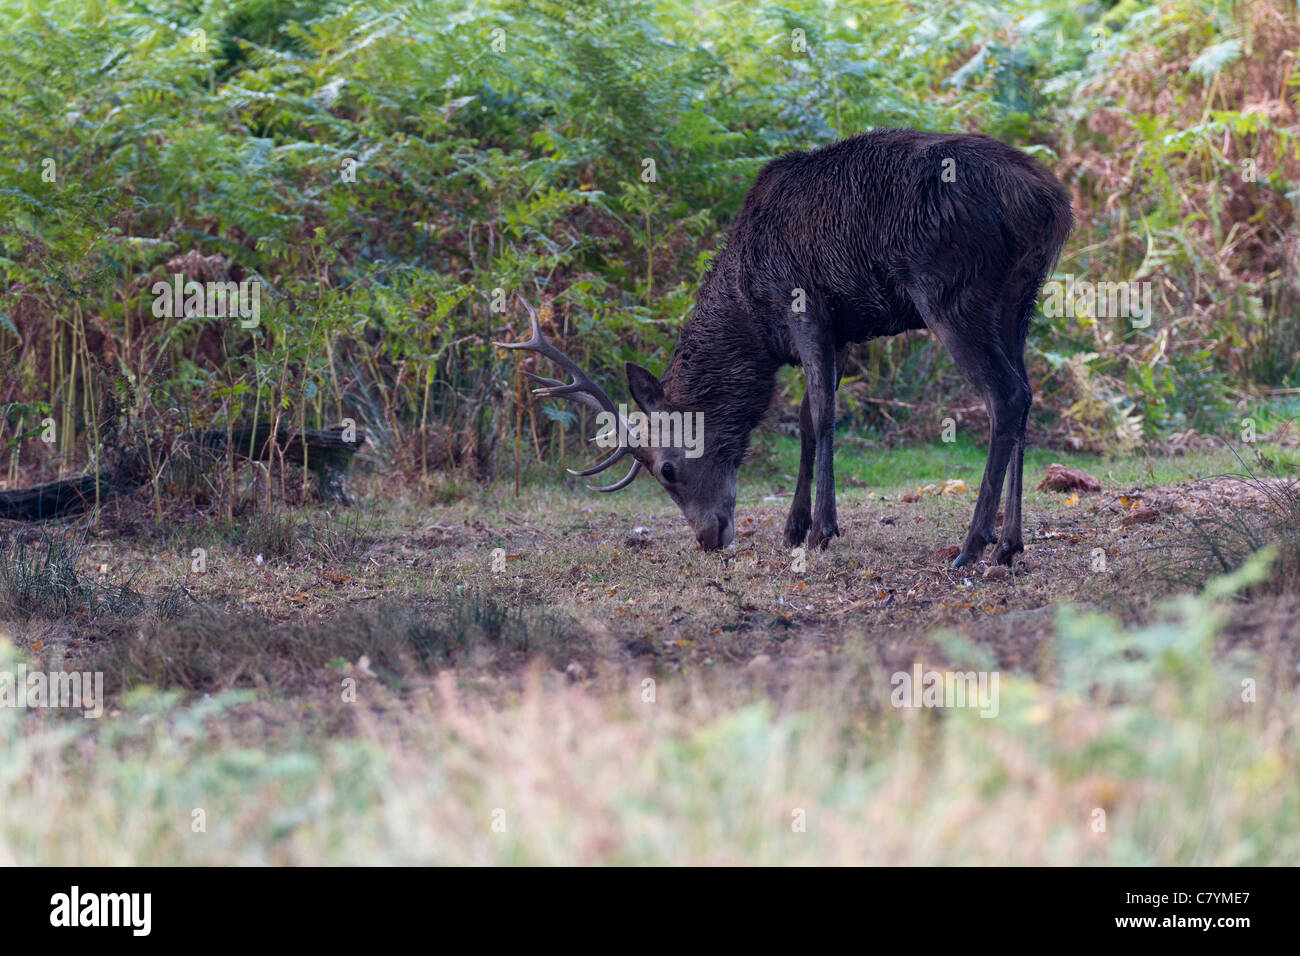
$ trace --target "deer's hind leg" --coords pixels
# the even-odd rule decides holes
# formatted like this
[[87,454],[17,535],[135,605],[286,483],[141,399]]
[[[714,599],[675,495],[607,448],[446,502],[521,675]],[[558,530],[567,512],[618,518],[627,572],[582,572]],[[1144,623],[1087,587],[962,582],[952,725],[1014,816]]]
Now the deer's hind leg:
[[[1028,418],[1030,409],[1027,402],[1016,430],[1016,442],[1009,465],[1004,520],[996,551],[996,562],[1009,565],[1024,550],[1022,525],[1023,467]],[[1015,295],[1004,317],[1004,345],[1013,369],[1021,381],[1024,393],[1032,399],[1032,393],[1024,360],[1025,340],[1034,311],[1040,280],[1029,287],[1015,290]]]
[[[958,297],[954,302],[938,305],[939,297],[917,295],[917,305],[927,325],[943,343],[966,378],[983,396],[990,418],[990,438],[988,455],[971,524],[961,552],[952,564],[955,569],[978,561],[987,546],[996,542],[996,518],[1006,472],[1019,446],[1012,484],[1018,496],[1025,426],[1032,397],[1020,355],[1019,364],[1008,356],[1002,332],[1003,303],[971,296]],[[1008,564],[1014,555],[998,551],[998,560]]]

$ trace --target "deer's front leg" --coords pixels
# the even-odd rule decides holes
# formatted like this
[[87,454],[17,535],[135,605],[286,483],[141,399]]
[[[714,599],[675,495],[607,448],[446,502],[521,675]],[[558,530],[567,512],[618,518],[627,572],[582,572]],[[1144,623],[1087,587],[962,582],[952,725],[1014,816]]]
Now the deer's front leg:
[[810,546],[826,548],[832,538],[840,534],[837,521],[833,464],[833,447],[835,420],[835,393],[838,382],[836,351],[825,323],[817,325],[810,321],[804,325],[799,345],[807,382],[805,400],[808,404],[815,441],[816,496],[808,542]]
[[799,420],[801,443],[801,451],[799,468],[794,496],[784,533],[784,540],[787,547],[794,547],[803,543],[811,524],[811,490],[816,447],[815,431],[813,427],[808,393],[806,391],[800,406]]

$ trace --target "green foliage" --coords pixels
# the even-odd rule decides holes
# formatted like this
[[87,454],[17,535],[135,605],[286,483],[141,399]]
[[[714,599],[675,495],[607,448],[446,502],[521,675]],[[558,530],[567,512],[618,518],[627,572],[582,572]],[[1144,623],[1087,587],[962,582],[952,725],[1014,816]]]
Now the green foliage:
[[[1022,0],[998,9],[970,0],[912,5],[866,0],[834,5],[796,0],[772,8],[666,0],[458,0],[442,3],[235,0],[178,5],[151,0],[0,0],[7,29],[0,41],[0,399],[10,478],[79,468],[118,441],[104,409],[121,409],[120,429],[149,444],[160,473],[177,412],[192,428],[280,419],[309,428],[357,419],[390,467],[420,477],[458,460],[485,477],[515,435],[529,455],[563,455],[572,415],[535,406],[517,379],[514,356],[498,356],[488,343],[523,325],[514,294],[552,306],[548,329],[570,353],[613,382],[626,359],[662,369],[703,273],[758,167],[773,156],[881,125],[984,131],[1061,163],[1086,208],[1062,272],[1156,282],[1162,311],[1148,329],[1109,319],[1044,318],[1036,334],[1036,380],[1053,376],[1045,356],[1090,354],[1087,388],[1078,377],[1042,392],[1044,424],[1099,446],[1134,413],[1140,429],[1220,427],[1230,385],[1290,383],[1300,365],[1294,276],[1263,252],[1291,236],[1280,196],[1292,196],[1294,135],[1283,122],[1244,107],[1251,59],[1265,49],[1244,13],[1208,0],[1105,6]],[[854,415],[882,425],[906,420],[909,407],[966,392],[933,339],[915,336],[864,347],[850,378],[904,410],[886,420],[875,405],[850,406]],[[152,284],[179,272],[197,279],[258,279],[266,284],[259,326],[247,330],[227,317],[155,317]],[[1139,53],[1186,65],[1171,81],[1178,109],[1158,106],[1129,63]],[[1261,180],[1229,194],[1217,187],[1244,155],[1259,157]],[[59,425],[54,446],[31,440],[38,406]],[[1069,410],[1100,409],[1089,393],[1119,411],[1079,420]],[[1089,162],[1096,154],[1113,156],[1115,174]],[[1098,113],[1120,117],[1109,132],[1092,121]]]

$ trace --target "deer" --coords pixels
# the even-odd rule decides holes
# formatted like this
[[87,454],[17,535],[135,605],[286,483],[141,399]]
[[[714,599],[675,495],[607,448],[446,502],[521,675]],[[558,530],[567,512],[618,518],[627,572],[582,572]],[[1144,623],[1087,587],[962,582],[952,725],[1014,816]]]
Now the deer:
[[[1024,550],[1022,524],[1023,461],[1032,392],[1025,361],[1025,343],[1042,284],[1054,268],[1074,223],[1069,194],[1051,172],[1025,153],[986,135],[877,129],[810,151],[795,151],[769,162],[756,175],[721,251],[716,255],[662,378],[632,361],[624,366],[628,391],[643,413],[703,413],[703,452],[691,459],[681,449],[628,440],[590,468],[570,473],[587,478],[630,456],[632,465],[620,480],[594,490],[611,493],[631,484],[642,470],[652,475],[679,507],[704,551],[725,548],[734,538],[738,473],[753,431],[768,412],[780,368],[801,365],[807,382],[799,411],[800,459],[795,489],[784,531],[784,545],[825,548],[839,535],[833,463],[837,392],[852,345],[924,328],[942,343],[965,379],[982,398],[990,416],[987,457],[969,530],[953,569],[976,563],[991,544],[997,564],[1010,565]],[[541,384],[534,395],[570,399],[617,418],[621,432],[636,437],[636,428],[580,366],[545,339],[535,311],[525,302],[532,325],[529,339],[495,345],[539,353],[572,377],[567,381],[526,373]],[[996,522],[1005,478],[1006,504],[999,537]]]

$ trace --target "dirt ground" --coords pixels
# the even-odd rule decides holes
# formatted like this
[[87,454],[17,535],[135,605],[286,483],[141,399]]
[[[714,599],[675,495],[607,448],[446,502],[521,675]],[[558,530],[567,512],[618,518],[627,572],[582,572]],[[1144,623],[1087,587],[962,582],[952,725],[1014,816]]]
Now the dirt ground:
[[[386,541],[389,555],[466,587],[486,587],[502,601],[553,606],[609,632],[631,656],[649,656],[669,672],[726,662],[742,665],[840,652],[850,641],[867,640],[887,656],[910,661],[935,631],[950,630],[989,648],[1000,667],[1033,671],[1059,606],[1066,604],[1110,612],[1131,622],[1149,615],[1153,603],[1173,590],[1165,547],[1187,516],[1203,514],[1229,498],[1239,507],[1253,492],[1223,478],[1118,493],[1078,494],[1030,493],[1026,510],[1026,552],[1011,573],[987,563],[954,571],[948,566],[965,534],[974,495],[926,491],[880,496],[849,488],[841,497],[841,537],[826,551],[792,552],[780,543],[789,499],[755,501],[738,507],[738,541],[723,555],[700,552],[681,518],[667,511],[632,526],[625,510],[585,510],[569,527],[555,528],[506,509],[499,522],[468,518],[459,525],[427,524],[409,541]],[[505,549],[505,570],[494,574],[483,565],[493,547]]]
[[[842,534],[827,551],[785,549],[780,540],[789,497],[759,494],[737,505],[737,541],[723,553],[702,553],[679,515],[649,487],[613,502],[563,487],[481,492],[445,504],[372,486],[348,513],[252,515],[233,530],[205,518],[154,526],[132,502],[102,516],[96,527],[67,526],[65,535],[86,534],[82,568],[102,581],[129,581],[142,595],[170,590],[185,612],[201,608],[249,626],[294,631],[288,644],[249,637],[250,653],[290,657],[295,672],[310,671],[310,660],[353,660],[356,642],[318,636],[334,630],[384,631],[387,613],[437,622],[462,617],[460,606],[473,600],[470,625],[497,635],[513,613],[540,616],[524,629],[542,633],[486,655],[466,653],[454,637],[431,666],[500,677],[540,655],[575,682],[630,670],[686,675],[705,669],[749,668],[778,675],[790,665],[826,663],[863,645],[891,668],[944,657],[945,635],[954,634],[988,651],[996,666],[1050,679],[1045,649],[1058,614],[1102,610],[1131,624],[1144,621],[1177,583],[1167,571],[1169,545],[1180,540],[1188,518],[1209,514],[1224,505],[1264,507],[1259,489],[1223,478],[1089,493],[1026,492],[1025,553],[1011,572],[985,563],[954,571],[949,566],[969,522],[974,491],[935,485],[883,494],[859,487],[842,488],[839,509]],[[43,619],[39,616],[11,630],[28,654],[96,658],[137,631],[133,623],[82,617]],[[1294,671],[1297,628],[1291,599],[1263,599],[1241,606],[1222,643],[1281,644]],[[202,680],[166,667],[134,674],[199,690],[244,684],[250,680],[234,641]],[[195,548],[204,550],[203,569],[194,570]],[[278,538],[265,530],[277,521],[286,529]],[[10,535],[35,535],[32,529],[15,527]]]

